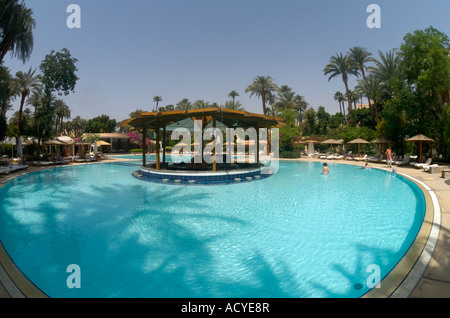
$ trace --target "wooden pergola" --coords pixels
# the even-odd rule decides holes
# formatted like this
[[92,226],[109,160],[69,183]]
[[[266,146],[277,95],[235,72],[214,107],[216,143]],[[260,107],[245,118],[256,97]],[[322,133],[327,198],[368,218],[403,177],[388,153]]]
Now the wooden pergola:
[[[257,130],[256,155],[257,155],[256,162],[259,163],[259,128],[268,128],[279,127],[284,123],[283,119],[279,117],[269,116],[243,111],[233,110],[216,107],[211,108],[160,112],[141,113],[123,122],[122,125],[128,125],[143,132],[143,140],[145,141],[149,130],[154,130],[156,133],[156,169],[161,170],[160,143],[162,140],[163,156],[163,163],[165,163],[166,131],[168,126],[189,118],[202,122],[202,131],[208,125],[218,129],[219,122],[222,127],[233,128],[241,128],[245,129],[253,127]],[[146,167],[146,157],[147,147],[143,141],[143,166]],[[213,153],[214,160],[212,166],[212,171],[217,172],[215,153]],[[203,143],[203,132],[202,134],[202,145]]]

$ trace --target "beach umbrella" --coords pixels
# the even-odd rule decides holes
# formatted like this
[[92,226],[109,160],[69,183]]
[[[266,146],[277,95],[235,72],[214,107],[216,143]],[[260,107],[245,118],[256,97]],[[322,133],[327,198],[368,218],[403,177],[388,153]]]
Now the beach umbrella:
[[100,140],[100,141],[97,142],[97,146],[110,146],[111,144],[105,141]]
[[314,154],[314,145],[315,143],[319,143],[319,141],[315,140],[305,140],[307,141],[302,141],[307,144],[308,144],[308,154]]
[[350,144],[358,144],[358,155],[360,155],[360,145],[363,144],[369,144],[369,142],[363,139],[359,138],[353,140],[347,143]]
[[422,134],[419,134],[415,136],[407,139],[406,138],[406,142],[418,142],[419,144],[419,151],[418,158],[419,162],[422,162],[422,143],[425,142],[430,142],[432,147],[432,143],[436,141]]
[[61,141],[54,139],[55,140],[50,140],[43,142],[43,145],[48,146],[50,146],[50,154],[52,154],[52,146],[56,146],[67,145],[67,144]]
[[332,146],[333,144],[337,145],[335,144],[340,144],[342,143],[338,141],[333,139],[328,139],[326,140],[321,142],[321,144],[329,144],[330,146],[330,152],[332,152]]
[[381,139],[377,139],[371,142],[372,143],[379,145],[383,144],[383,152],[381,153],[384,153],[384,150],[385,144],[389,144],[393,142],[384,138],[379,138]]

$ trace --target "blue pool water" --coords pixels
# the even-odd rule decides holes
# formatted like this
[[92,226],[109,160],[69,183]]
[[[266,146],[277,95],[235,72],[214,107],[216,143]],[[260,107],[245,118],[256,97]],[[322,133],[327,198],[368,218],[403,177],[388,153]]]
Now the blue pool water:
[[[5,185],[0,191],[0,239],[8,253],[25,275],[50,297],[355,297],[359,297],[367,292],[368,267],[373,264],[379,266],[382,276],[386,275],[402,257],[416,237],[424,217],[425,207],[423,195],[417,187],[405,178],[375,169],[367,170],[348,165],[330,164],[330,175],[322,175],[320,163],[281,162],[278,173],[266,179],[248,183],[219,186],[181,187],[140,181],[130,175],[139,168],[140,162],[126,162],[64,167],[25,175]],[[77,264],[81,271],[81,289],[67,288],[67,266]]]

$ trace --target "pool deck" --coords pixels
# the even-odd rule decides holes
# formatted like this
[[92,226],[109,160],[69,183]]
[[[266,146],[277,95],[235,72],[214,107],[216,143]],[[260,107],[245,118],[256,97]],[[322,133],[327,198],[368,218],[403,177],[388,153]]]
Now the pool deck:
[[[436,233],[436,242],[428,242],[433,240],[428,239],[424,252],[430,251],[427,261],[423,268],[415,272],[416,277],[412,279],[413,285],[399,293],[389,295],[375,294],[368,297],[427,298],[450,298],[450,178],[443,179],[440,174],[432,174],[410,166],[395,166],[398,173],[408,176],[428,186],[433,197],[440,209],[439,222],[437,228],[433,227],[432,222],[426,219],[424,223],[432,233]],[[46,295],[35,288],[15,266],[8,257],[0,241],[0,298],[33,298],[46,297]],[[39,167],[30,166],[26,171],[19,171],[6,176],[0,176],[0,188],[8,182],[22,175],[36,171],[55,168],[59,166]],[[357,162],[349,160],[325,160],[305,157],[297,161],[311,161],[358,165],[363,166],[366,162]],[[370,163],[372,168],[387,169],[386,164]],[[106,162],[119,161],[116,159],[109,159],[96,162],[80,164],[97,164]],[[405,276],[399,279],[406,281]],[[74,163],[68,165],[81,165]]]

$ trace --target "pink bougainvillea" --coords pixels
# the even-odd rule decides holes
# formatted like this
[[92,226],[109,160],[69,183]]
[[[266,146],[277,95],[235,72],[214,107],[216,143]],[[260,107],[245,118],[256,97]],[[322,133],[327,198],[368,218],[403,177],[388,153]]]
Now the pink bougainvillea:
[[[133,132],[129,132],[127,136],[128,136],[130,143],[133,144],[137,145],[142,146],[142,134],[139,133],[135,131],[131,131]],[[149,146],[153,143],[153,141],[147,138],[146,139],[146,145]]]

